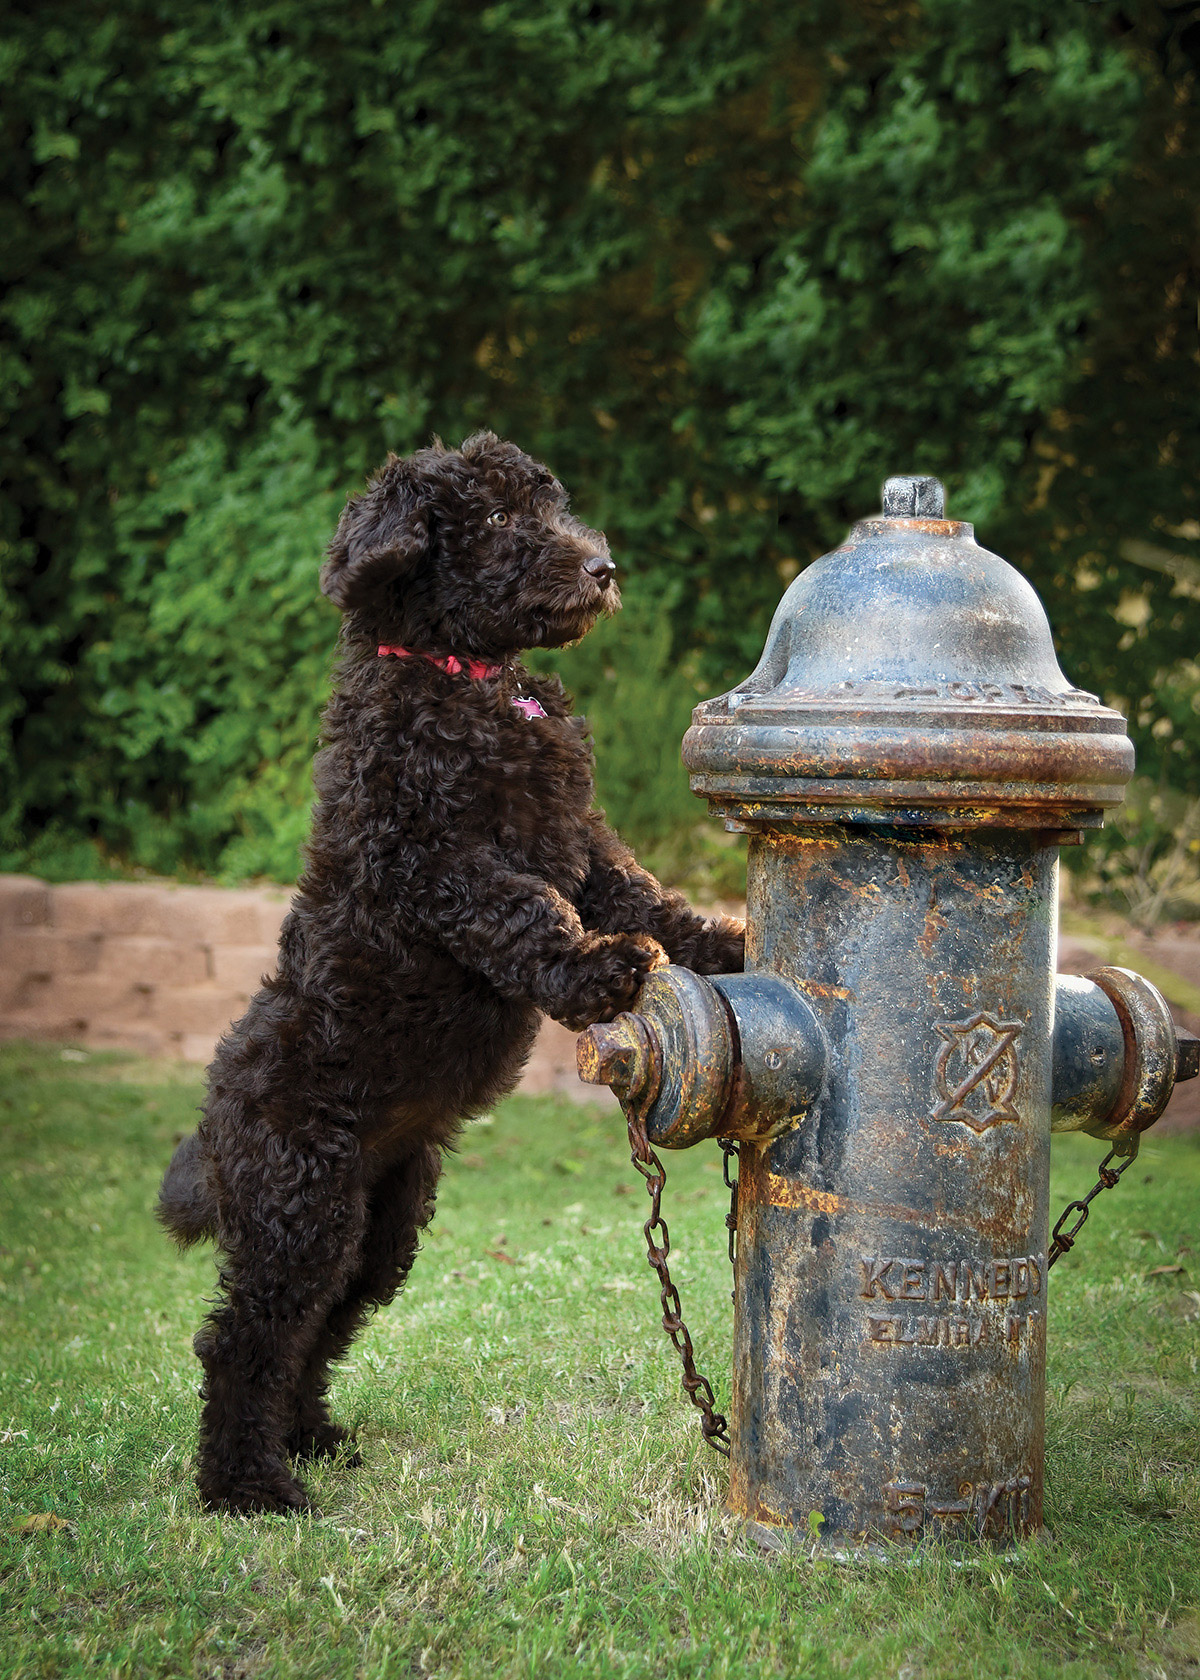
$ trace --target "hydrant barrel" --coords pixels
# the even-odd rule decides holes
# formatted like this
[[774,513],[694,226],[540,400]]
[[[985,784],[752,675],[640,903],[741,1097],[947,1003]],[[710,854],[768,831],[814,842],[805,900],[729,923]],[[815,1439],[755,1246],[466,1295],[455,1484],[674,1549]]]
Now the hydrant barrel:
[[826,1018],[832,1065],[814,1120],[760,1148],[743,1148],[739,1169],[731,1507],[762,1530],[803,1529],[814,1509],[824,1517],[823,1537],[1011,1537],[1037,1528],[1042,1510],[1053,946],[1057,851],[1035,833],[897,830],[889,834],[834,828],[751,837],[748,874],[749,961],[799,978]]
[[737,688],[697,707],[682,750],[694,787],[731,828],[749,834],[746,975],[702,978],[667,968],[650,977],[636,1012],[581,1041],[580,1070],[611,1083],[670,1147],[710,1136],[740,1137],[730,1505],[765,1540],[808,1535],[813,1512],[833,1546],[925,1538],[1008,1544],[1041,1524],[1051,1129],[1085,1129],[1127,1155],[1164,1106],[1175,1079],[1196,1073],[1200,1046],[1180,1046],[1165,1003],[1144,979],[1114,968],[1080,981],[1055,976],[1058,853],[1119,803],[1134,761],[1123,718],[1062,675],[1039,598],[1012,566],[977,545],[970,525],[947,519],[936,479],[900,478],[885,485],[882,516],[858,522],[841,548],[802,571],[779,604],[757,669]]

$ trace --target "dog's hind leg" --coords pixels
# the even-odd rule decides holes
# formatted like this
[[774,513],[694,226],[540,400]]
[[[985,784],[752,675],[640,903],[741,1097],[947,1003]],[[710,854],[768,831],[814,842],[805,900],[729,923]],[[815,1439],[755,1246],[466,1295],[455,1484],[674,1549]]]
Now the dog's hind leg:
[[358,1141],[344,1129],[289,1130],[286,1137],[264,1126],[238,1155],[222,1157],[219,1240],[226,1257],[219,1276],[222,1298],[195,1341],[204,1372],[197,1485],[208,1508],[237,1512],[284,1512],[307,1507],[307,1495],[286,1466],[287,1444],[302,1374],[331,1309],[358,1270],[366,1221],[366,1199]]
[[[435,1192],[442,1165],[441,1151],[429,1144],[393,1165],[371,1189],[368,1211],[368,1223],[358,1268],[341,1299],[333,1305],[306,1362],[297,1393],[295,1419],[288,1436],[288,1449],[294,1457],[309,1459],[335,1455],[349,1438],[347,1431],[331,1421],[326,1400],[331,1366],[342,1358],[366,1319],[375,1309],[390,1302],[405,1281],[416,1256],[420,1232],[433,1217]],[[356,1450],[345,1461],[352,1466],[361,1462]]]

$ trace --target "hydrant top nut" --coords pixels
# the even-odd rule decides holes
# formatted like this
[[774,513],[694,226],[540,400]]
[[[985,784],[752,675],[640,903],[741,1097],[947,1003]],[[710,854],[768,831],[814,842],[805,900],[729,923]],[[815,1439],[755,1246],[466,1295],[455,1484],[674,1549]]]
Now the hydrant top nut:
[[890,518],[922,518],[940,520],[944,519],[944,489],[938,478],[898,476],[887,479],[883,487],[882,502],[884,516]]

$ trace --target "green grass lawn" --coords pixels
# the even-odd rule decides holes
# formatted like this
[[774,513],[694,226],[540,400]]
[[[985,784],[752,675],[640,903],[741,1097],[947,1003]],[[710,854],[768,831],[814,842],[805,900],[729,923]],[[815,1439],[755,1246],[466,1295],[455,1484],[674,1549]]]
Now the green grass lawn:
[[[619,1119],[549,1099],[512,1099],[465,1135],[409,1289],[358,1342],[334,1390],[339,1417],[358,1426],[366,1462],[357,1472],[330,1465],[309,1476],[321,1516],[243,1521],[201,1515],[191,1486],[197,1370],[189,1345],[214,1275],[209,1250],[178,1255],[150,1217],[157,1181],[174,1139],[193,1124],[198,1078],[114,1055],[64,1061],[58,1048],[3,1047],[0,1056],[0,1674],[7,1676],[898,1676],[1200,1676],[1200,1138],[1150,1140],[1118,1190],[1100,1198],[1081,1246],[1055,1270],[1051,1296],[1047,1538],[1010,1561],[981,1553],[969,1568],[932,1554],[915,1567],[758,1554],[722,1515],[725,1465],[704,1447],[684,1406],[639,1236],[644,1194],[627,1162]],[[668,1160],[667,1213],[700,1362],[727,1398],[730,1304],[718,1150],[707,1145]],[[1102,1146],[1070,1138],[1056,1142],[1054,1204],[1091,1186]],[[27,1517],[49,1512],[66,1526],[30,1530]]]

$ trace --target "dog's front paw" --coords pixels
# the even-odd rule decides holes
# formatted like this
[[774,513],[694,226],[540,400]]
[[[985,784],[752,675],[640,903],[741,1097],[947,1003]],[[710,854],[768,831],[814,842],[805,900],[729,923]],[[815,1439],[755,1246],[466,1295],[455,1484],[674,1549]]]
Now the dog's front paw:
[[618,1014],[632,1007],[649,973],[670,960],[658,941],[644,934],[595,935],[589,942],[582,968],[561,1004],[550,1012],[573,1031],[581,1032],[594,1023],[610,1021]]
[[746,930],[744,921],[721,915],[709,918],[702,932],[702,953],[695,966],[695,972],[709,974],[739,973],[744,971]]

